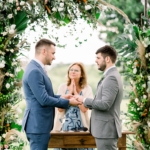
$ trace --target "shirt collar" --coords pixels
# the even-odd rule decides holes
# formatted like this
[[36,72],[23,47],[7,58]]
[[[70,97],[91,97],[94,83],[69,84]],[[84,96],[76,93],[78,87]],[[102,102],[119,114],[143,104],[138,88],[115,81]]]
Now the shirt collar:
[[37,62],[42,68],[45,68],[44,64],[39,60],[35,58],[33,60]]
[[117,67],[115,66],[116,65],[112,66],[107,69],[106,70],[103,75],[104,76],[105,76],[109,69],[110,70],[112,68]]

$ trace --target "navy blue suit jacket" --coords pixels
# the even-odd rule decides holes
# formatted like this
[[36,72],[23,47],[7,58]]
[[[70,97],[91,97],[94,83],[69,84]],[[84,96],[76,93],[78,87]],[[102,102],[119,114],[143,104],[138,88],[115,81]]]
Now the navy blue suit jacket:
[[60,98],[60,95],[54,95],[52,84],[49,78],[46,74],[41,66],[36,61],[32,60],[28,65],[24,73],[23,78],[23,88],[25,96],[26,103],[26,107],[22,123],[22,131],[26,130],[26,133],[46,133],[50,132],[53,128],[54,119],[55,111],[54,107],[64,108],[68,108],[69,106],[69,100]]

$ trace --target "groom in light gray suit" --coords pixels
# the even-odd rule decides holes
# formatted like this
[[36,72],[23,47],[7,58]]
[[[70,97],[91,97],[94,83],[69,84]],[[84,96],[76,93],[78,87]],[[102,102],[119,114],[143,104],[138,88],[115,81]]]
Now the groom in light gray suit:
[[78,100],[83,102],[85,107],[92,109],[91,120],[91,124],[90,131],[95,138],[98,150],[116,150],[117,148],[118,138],[122,136],[121,132],[120,113],[120,105],[122,100],[123,94],[123,87],[120,74],[115,66],[115,64],[117,57],[117,53],[115,49],[112,47],[107,45],[98,49],[96,53],[97,55],[96,64],[97,62],[98,69],[104,72],[103,77],[99,82],[97,86],[97,89],[96,94],[94,99],[86,98],[85,98],[81,96],[75,96]]

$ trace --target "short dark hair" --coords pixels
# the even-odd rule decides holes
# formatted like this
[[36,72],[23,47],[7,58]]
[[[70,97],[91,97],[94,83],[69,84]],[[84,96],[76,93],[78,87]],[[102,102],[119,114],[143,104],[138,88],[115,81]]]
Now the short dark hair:
[[96,54],[101,53],[104,59],[105,58],[108,56],[109,56],[113,64],[114,63],[115,63],[117,58],[117,54],[116,50],[112,47],[108,45],[106,45],[100,48],[96,51]]
[[36,43],[35,48],[35,52],[36,54],[40,54],[40,52],[39,47],[44,46],[49,46],[54,45],[55,46],[57,45],[53,42],[47,39],[43,38],[44,39],[41,39]]

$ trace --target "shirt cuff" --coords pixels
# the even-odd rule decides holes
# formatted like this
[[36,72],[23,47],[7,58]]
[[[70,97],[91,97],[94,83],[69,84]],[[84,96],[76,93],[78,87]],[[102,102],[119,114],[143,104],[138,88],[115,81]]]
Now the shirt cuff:
[[83,100],[83,104],[85,102],[86,98],[84,98]]

